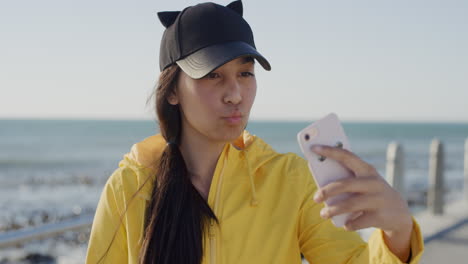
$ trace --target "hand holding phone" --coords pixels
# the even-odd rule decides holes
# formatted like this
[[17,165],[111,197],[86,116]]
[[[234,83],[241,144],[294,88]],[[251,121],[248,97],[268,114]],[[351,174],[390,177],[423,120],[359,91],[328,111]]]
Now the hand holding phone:
[[[334,112],[330,114],[306,127],[297,134],[297,139],[301,149],[308,161],[309,168],[318,187],[320,188],[332,182],[355,176],[352,172],[337,161],[318,155],[311,150],[312,145],[318,144],[342,148],[351,151],[350,144],[337,116]],[[355,216],[350,213],[333,216],[331,219],[335,226],[339,227],[344,226],[347,220]],[[329,198],[324,203],[329,206],[348,198],[353,194],[345,193]]]

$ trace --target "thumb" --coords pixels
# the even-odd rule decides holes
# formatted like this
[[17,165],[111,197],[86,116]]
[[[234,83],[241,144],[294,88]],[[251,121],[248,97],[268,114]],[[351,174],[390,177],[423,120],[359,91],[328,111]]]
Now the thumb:
[[376,223],[375,222],[375,213],[371,212],[357,212],[352,215],[351,219],[347,221],[345,225],[345,229],[349,231],[353,231],[370,227],[374,227]]

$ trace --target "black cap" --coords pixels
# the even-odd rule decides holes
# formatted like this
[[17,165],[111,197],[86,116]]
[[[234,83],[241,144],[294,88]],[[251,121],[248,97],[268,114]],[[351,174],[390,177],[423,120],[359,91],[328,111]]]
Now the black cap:
[[262,65],[265,70],[271,70],[270,64],[256,49],[252,31],[249,25],[243,18],[243,9],[241,0],[237,0],[225,6],[210,2],[201,3],[194,6],[190,6],[181,11],[174,11],[158,12],[159,21],[166,27],[161,41],[160,52],[160,70],[162,71],[171,65],[177,63],[187,75],[195,79],[199,79],[229,61],[238,57],[249,55],[256,59]]

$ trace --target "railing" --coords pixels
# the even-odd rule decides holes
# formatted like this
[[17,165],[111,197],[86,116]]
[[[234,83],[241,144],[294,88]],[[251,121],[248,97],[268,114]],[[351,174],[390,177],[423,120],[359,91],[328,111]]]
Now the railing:
[[87,227],[91,226],[93,219],[93,215],[86,215],[67,220],[56,223],[53,223],[41,225],[37,227],[20,229],[0,234],[0,249],[3,248],[19,245],[25,242],[32,240],[45,238],[54,236],[62,233],[68,231],[72,231],[81,229]]
[[[0,248],[8,247],[18,245],[31,240],[51,237],[67,231],[77,230],[91,226],[93,219],[93,215],[87,215],[57,223],[46,224],[33,228],[28,228],[7,232],[0,235]],[[437,138],[431,141],[430,149],[429,170],[429,186],[427,204],[428,209],[435,215],[441,215],[444,211],[444,202],[443,198],[444,190],[444,179],[443,175],[444,169],[444,157],[443,144]],[[404,177],[404,152],[402,147],[398,142],[393,142],[388,145],[387,152],[386,177],[388,182],[398,191],[403,195],[405,194]],[[468,201],[468,137],[465,141],[464,162],[464,197]]]
[[[432,140],[430,147],[429,166],[429,183],[427,195],[427,207],[430,212],[435,215],[442,215],[444,212],[444,194],[445,190],[444,175],[444,152],[443,143],[436,138]],[[403,195],[405,194],[404,177],[404,165],[403,167],[404,154],[403,149],[400,144],[396,142],[393,142],[388,145],[387,154],[386,179],[393,187]],[[464,199],[468,200],[468,138],[466,138],[464,146]]]

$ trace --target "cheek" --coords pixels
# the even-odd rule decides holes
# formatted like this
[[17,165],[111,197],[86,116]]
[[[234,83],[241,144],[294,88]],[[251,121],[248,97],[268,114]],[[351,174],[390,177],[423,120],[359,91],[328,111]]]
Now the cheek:
[[256,96],[257,88],[256,83],[253,89],[252,88],[253,92],[252,100],[253,102]]
[[181,102],[180,102],[184,112],[186,116],[192,117],[196,119],[200,119],[207,116],[207,114],[212,113],[216,109],[217,105],[216,106],[217,95],[211,91],[207,89],[203,89],[199,87],[195,87],[192,89],[190,89],[184,92]]
[[216,91],[208,89],[200,89],[193,98],[197,100],[197,103],[200,110],[205,111],[209,111],[211,114],[217,107],[218,109],[220,105],[219,100],[220,102],[220,97],[221,95],[216,93]]
[[249,85],[248,89],[246,89],[246,93],[245,93],[244,97],[243,97],[246,102],[247,105],[252,106],[253,103],[255,99],[256,95],[257,88],[256,83],[257,82],[253,82],[253,83]]

